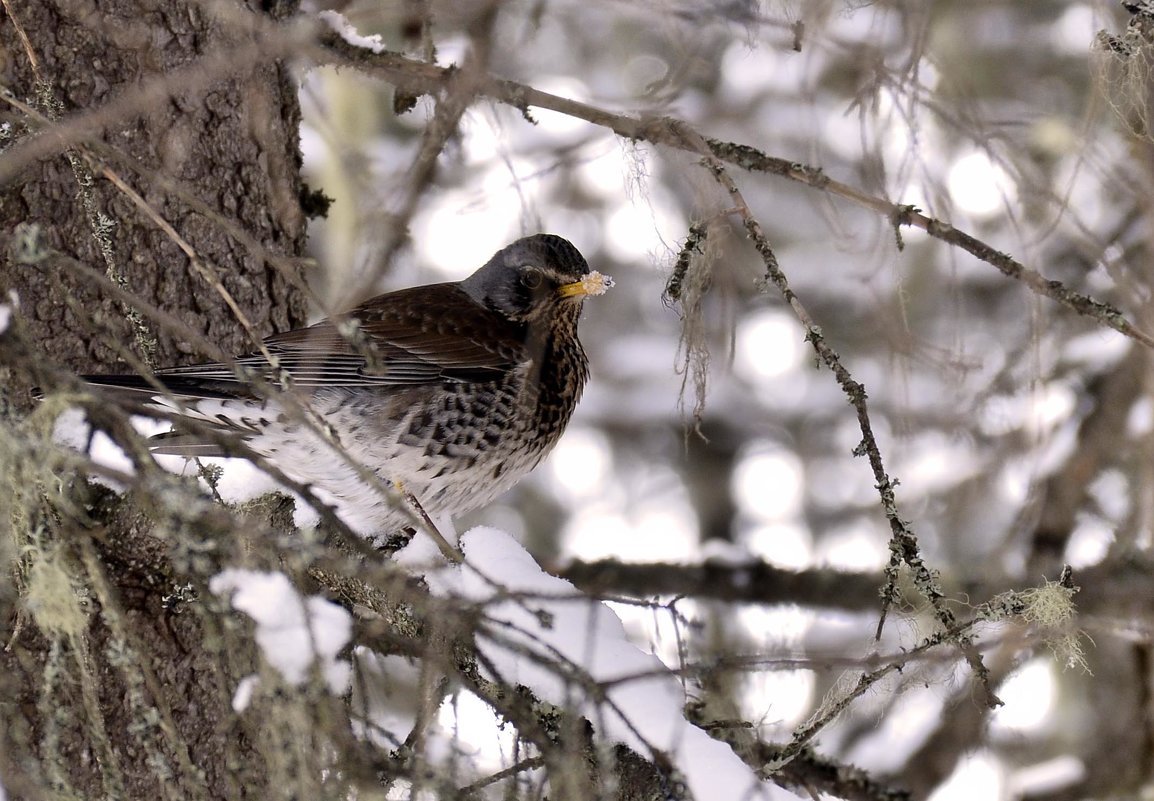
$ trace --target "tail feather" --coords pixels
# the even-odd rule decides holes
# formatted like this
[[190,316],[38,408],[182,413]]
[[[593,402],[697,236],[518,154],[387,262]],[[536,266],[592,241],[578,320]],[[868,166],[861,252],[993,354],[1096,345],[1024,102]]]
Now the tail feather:
[[[156,413],[160,411],[171,413],[182,407],[201,424],[219,430],[222,434],[242,437],[250,433],[223,414],[215,413],[204,414],[205,410],[197,408],[204,401],[248,401],[252,397],[237,391],[239,385],[234,382],[216,381],[178,376],[158,375],[149,380],[137,375],[87,375],[81,377],[99,395],[107,398],[130,413]],[[232,455],[221,443],[209,440],[174,423],[174,430],[148,438],[149,449],[155,454],[194,457],[222,457]]]
[[181,456],[187,458],[204,457],[224,457],[237,454],[228,452],[220,443],[207,441],[193,433],[185,432],[177,429],[150,437],[148,443],[151,452],[158,455]]
[[[253,397],[238,382],[232,381],[207,380],[200,378],[158,374],[150,380],[138,375],[81,375],[82,380],[117,399],[139,403],[151,397],[163,396],[165,392],[179,399],[211,399],[224,400],[241,398],[248,399]],[[157,386],[163,387],[163,393]]]

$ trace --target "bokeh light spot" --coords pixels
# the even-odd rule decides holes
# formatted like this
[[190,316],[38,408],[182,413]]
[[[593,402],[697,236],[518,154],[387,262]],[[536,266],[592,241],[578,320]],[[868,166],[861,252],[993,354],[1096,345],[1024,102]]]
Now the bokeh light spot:
[[744,512],[757,519],[769,522],[789,519],[797,514],[801,506],[803,471],[800,462],[794,454],[784,450],[761,447],[754,449],[738,462],[731,485],[735,500]]
[[977,151],[958,159],[949,171],[947,182],[950,194],[957,205],[964,211],[976,217],[990,217],[1004,210],[1007,204],[1012,203],[1016,197],[1015,183],[1002,167],[994,163],[986,153]]

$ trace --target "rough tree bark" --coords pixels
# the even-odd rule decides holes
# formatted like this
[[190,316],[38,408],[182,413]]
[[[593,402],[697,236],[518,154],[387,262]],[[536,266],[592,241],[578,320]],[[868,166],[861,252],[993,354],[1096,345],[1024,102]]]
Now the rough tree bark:
[[[123,0],[109,3],[51,2],[11,5],[0,18],[3,82],[8,92],[49,119],[96,113],[102,133],[85,159],[78,149],[25,165],[3,188],[0,231],[9,241],[20,223],[39,225],[46,246],[123,282],[134,294],[173,314],[227,352],[241,352],[254,344],[221,298],[169,234],[98,171],[104,165],[122,178],[191,245],[206,268],[217,267],[223,285],[262,335],[304,323],[306,303],[290,277],[269,262],[276,256],[299,257],[304,246],[305,222],[299,203],[299,110],[294,82],[281,64],[223,66],[223,78],[189,86],[199,63],[258,46],[241,25],[214,16],[214,4]],[[17,290],[32,335],[52,357],[77,370],[105,368],[123,359],[117,348],[126,347],[162,366],[189,359],[194,346],[145,319],[138,331],[125,317],[124,305],[47,262],[35,269],[6,262],[3,290]],[[120,115],[98,116],[110,103],[130,99],[143,85],[167,78],[164,101]],[[9,144],[37,133],[24,127],[23,115],[7,107]],[[211,215],[217,214],[248,234],[252,241],[241,240]],[[139,352],[140,337],[156,339],[155,352]],[[77,302],[71,307],[61,301],[65,292]],[[108,250],[100,251],[106,229]]]
[[[5,149],[37,136],[54,120],[88,119],[97,133],[81,146],[18,165],[14,176],[0,186],[1,292],[15,292],[27,338],[59,365],[78,372],[99,371],[131,358],[156,367],[195,359],[197,343],[145,316],[131,317],[127,306],[80,271],[105,276],[229,353],[252,348],[252,337],[304,324],[306,305],[292,266],[304,247],[305,217],[300,206],[297,88],[283,64],[253,56],[254,38],[218,4],[139,0],[34,2],[0,6],[0,111]],[[209,529],[147,519],[124,502],[96,494],[71,514],[27,517],[19,574],[0,583],[0,772],[10,799],[47,798],[270,797],[260,733],[249,733],[230,709],[231,688],[250,662],[248,654],[221,655],[236,640],[211,629],[202,615],[178,613],[186,565],[172,559],[174,540],[184,536],[207,542]],[[28,410],[33,377],[17,368],[0,377],[2,408]],[[34,480],[16,469],[29,457],[9,451],[4,465],[6,481]],[[212,282],[212,273],[254,326],[247,332]],[[36,593],[54,583],[60,596],[35,608]],[[158,220],[166,221],[197,255],[195,263]],[[161,81],[163,102],[135,103]],[[140,195],[147,210],[114,182],[118,179]],[[233,53],[248,60],[241,68],[228,67]],[[211,62],[216,74],[198,74],[198,64]],[[27,106],[44,119],[29,127]],[[254,0],[251,11],[268,13]]]

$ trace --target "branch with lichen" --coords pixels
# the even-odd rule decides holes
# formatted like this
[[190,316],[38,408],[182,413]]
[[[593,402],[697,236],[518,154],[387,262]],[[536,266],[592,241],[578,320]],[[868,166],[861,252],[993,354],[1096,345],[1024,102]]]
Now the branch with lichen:
[[890,526],[890,558],[885,569],[886,582],[882,590],[882,611],[875,636],[879,639],[889,610],[898,598],[898,585],[903,565],[907,567],[917,588],[933,609],[943,632],[958,632],[948,638],[961,650],[985,693],[985,702],[992,707],[1002,704],[989,685],[989,674],[971,638],[958,628],[955,616],[947,606],[937,575],[924,562],[916,536],[909,522],[900,515],[895,492],[897,481],[888,475],[873,431],[864,387],[855,380],[836,352],[826,341],[822,332],[792,289],[759,222],[750,209],[737,185],[719,160],[706,156],[704,164],[730,195],[750,239],[761,256],[766,270],[766,283],[775,287],[804,326],[806,340],[811,344],[822,364],[831,370],[855,412],[863,438],[853,453],[866,456],[874,476],[885,516]]
[[[1120,310],[1048,278],[988,244],[942,220],[928,216],[915,207],[892,202],[828,177],[820,168],[766,154],[755,147],[699,136],[712,156],[721,162],[747,170],[778,176],[843,199],[882,215],[898,230],[902,227],[919,228],[934,238],[965,251],[1039,294],[1153,349],[1154,337],[1130,321]],[[545,92],[517,82],[489,76],[478,85],[480,94],[526,113],[530,107],[543,108],[586,121],[632,141],[642,141],[693,153],[701,151],[688,143],[682,133],[691,127],[682,120],[621,114]],[[412,94],[442,94],[455,69],[421,62],[393,52],[372,53],[349,44],[333,33],[323,33],[317,40],[317,58],[332,63],[353,66],[389,82]]]

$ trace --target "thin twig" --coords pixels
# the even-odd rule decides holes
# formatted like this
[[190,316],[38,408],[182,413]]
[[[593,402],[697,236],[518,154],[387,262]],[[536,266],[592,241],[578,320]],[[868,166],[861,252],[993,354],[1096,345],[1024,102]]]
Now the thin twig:
[[401,488],[401,494],[406,503],[410,506],[424,525],[425,529],[440,551],[449,561],[455,564],[459,564],[464,561],[464,555],[459,548],[450,543],[417,498],[411,491]]
[[508,767],[461,788],[459,792],[463,798],[477,792],[486,787],[518,774],[543,767],[545,763],[543,758],[539,756],[524,759]]

